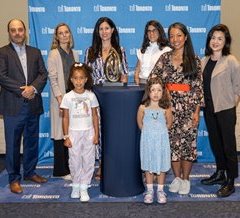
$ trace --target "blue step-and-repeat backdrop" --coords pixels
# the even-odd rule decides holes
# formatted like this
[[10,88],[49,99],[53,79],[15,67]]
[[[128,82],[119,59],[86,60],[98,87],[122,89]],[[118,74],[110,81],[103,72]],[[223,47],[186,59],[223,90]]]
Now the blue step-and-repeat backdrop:
[[[84,61],[84,54],[86,49],[91,45],[93,29],[98,18],[106,16],[112,19],[115,23],[118,29],[120,36],[120,44],[125,48],[131,77],[136,63],[136,51],[142,44],[144,29],[146,22],[153,19],[158,20],[163,26],[166,32],[169,25],[175,22],[182,22],[187,26],[193,41],[195,51],[201,58],[204,54],[205,41],[207,33],[212,26],[220,22],[221,4],[221,0],[125,0],[64,0],[57,0],[53,1],[45,0],[28,0],[30,40],[30,44],[40,49],[46,63],[52,40],[52,36],[56,25],[62,22],[67,23],[71,28],[74,38],[75,45],[74,49],[78,51],[80,57],[80,61]],[[53,146],[50,138],[49,87],[49,82],[42,94],[44,102],[44,107],[45,111],[40,120],[40,136],[39,163],[47,163],[52,162],[53,154]],[[198,162],[210,162],[214,161],[208,140],[208,135],[201,112],[201,120],[199,128],[198,141]]]

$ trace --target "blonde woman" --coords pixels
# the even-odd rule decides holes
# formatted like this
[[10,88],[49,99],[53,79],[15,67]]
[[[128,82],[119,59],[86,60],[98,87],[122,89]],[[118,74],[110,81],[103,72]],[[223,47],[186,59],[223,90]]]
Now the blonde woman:
[[54,32],[51,50],[48,57],[48,65],[49,77],[51,88],[50,108],[51,124],[51,137],[53,141],[54,145],[54,163],[53,176],[62,177],[65,179],[71,179],[68,163],[68,149],[64,145],[64,136],[62,130],[62,111],[59,107],[62,101],[63,96],[68,90],[67,82],[69,75],[71,65],[75,62],[78,62],[79,60],[78,54],[73,50],[74,43],[71,31],[68,25],[64,23],[59,23],[56,27]]

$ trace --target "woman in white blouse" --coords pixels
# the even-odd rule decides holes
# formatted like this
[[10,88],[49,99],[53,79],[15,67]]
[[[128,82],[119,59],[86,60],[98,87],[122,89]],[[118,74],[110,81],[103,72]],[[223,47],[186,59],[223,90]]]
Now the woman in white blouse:
[[162,54],[171,50],[171,49],[168,45],[168,41],[165,34],[164,30],[162,26],[158,21],[154,20],[151,20],[146,23],[144,34],[143,41],[141,49],[137,49],[137,59],[138,57],[137,65],[135,70],[134,79],[136,84],[146,84],[147,79],[155,64],[159,58]]

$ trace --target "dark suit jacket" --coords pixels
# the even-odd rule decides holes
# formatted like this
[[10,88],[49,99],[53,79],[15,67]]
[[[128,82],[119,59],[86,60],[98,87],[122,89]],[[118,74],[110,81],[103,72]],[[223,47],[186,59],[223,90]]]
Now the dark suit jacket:
[[[18,55],[11,43],[1,48],[0,49],[0,84],[1,88],[0,95],[0,114],[7,115],[17,115],[22,106],[24,99],[21,94],[23,90],[20,90],[20,87],[26,85],[26,81],[22,67]],[[35,87],[37,91],[37,93],[33,99],[29,101],[30,110],[32,114],[39,114],[43,113],[43,107],[42,102],[41,93],[47,81],[47,73],[41,53],[39,49],[26,45],[27,72],[28,74],[28,83],[27,85],[31,85]]]

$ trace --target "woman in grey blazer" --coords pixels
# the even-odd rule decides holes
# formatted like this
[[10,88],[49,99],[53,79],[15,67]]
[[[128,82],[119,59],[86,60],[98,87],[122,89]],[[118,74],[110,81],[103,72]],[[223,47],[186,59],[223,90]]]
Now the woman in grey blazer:
[[230,195],[235,191],[234,184],[234,180],[238,175],[238,163],[236,145],[235,129],[236,121],[236,109],[240,96],[240,64],[234,56],[230,54],[231,36],[228,27],[222,24],[220,24],[213,27],[208,34],[206,43],[205,56],[202,60],[204,91],[205,104],[204,111],[204,115],[209,135],[209,139],[216,163],[216,172],[209,178],[201,180],[201,183],[205,185],[211,185],[218,184],[222,185],[220,189],[216,193],[218,197],[226,197]]
[[67,83],[70,69],[71,65],[75,62],[79,62],[79,57],[77,53],[72,49],[74,44],[72,34],[70,29],[68,25],[64,23],[59,23],[56,27],[54,32],[51,50],[48,57],[48,64],[49,78],[51,86],[50,117],[51,115],[51,137],[54,143],[54,163],[53,176],[63,177],[65,179],[71,179],[70,173],[68,165],[68,148],[63,145],[64,140],[64,136],[62,130],[62,112],[59,107],[61,103],[63,96],[68,90]]

